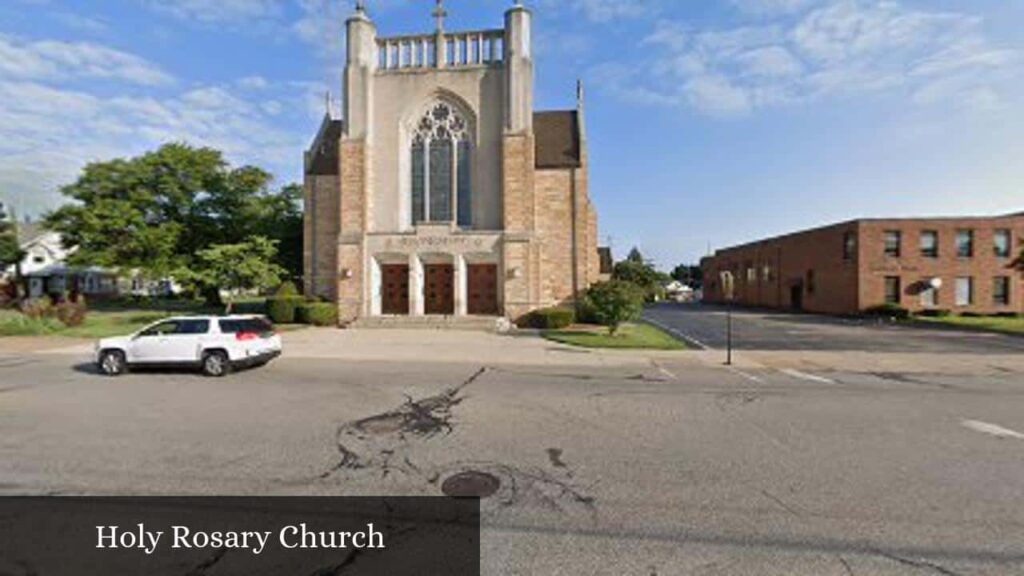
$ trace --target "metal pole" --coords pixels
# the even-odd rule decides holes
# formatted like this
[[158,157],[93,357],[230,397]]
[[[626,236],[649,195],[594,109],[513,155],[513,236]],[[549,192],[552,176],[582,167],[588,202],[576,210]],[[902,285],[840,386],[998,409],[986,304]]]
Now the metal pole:
[[726,365],[732,365],[732,308],[731,303],[727,308],[727,360]]

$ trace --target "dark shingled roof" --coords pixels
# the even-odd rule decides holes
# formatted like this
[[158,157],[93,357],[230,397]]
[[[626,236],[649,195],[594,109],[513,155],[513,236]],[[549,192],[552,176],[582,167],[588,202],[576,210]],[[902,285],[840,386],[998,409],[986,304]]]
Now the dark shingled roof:
[[614,263],[611,247],[599,247],[598,252],[600,267],[600,274],[612,274],[614,269]]
[[580,139],[578,116],[577,111],[548,111],[534,113],[534,129],[536,144],[536,168],[542,169],[549,168],[581,168]]
[[307,173],[311,175],[339,175],[339,145],[343,129],[343,120],[326,120],[311,148],[309,162],[307,166]]

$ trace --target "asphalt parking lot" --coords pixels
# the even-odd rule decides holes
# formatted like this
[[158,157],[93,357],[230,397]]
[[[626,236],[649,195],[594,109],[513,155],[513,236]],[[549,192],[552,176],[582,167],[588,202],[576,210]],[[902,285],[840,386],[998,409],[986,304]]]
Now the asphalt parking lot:
[[[845,318],[758,310],[734,309],[732,313],[733,347],[737,350],[784,351],[849,351],[891,353],[978,354],[982,355],[1024,353],[1024,338],[996,334],[910,325],[898,325],[878,320]],[[713,305],[664,303],[649,307],[643,315],[646,319],[663,327],[696,346],[719,350],[726,348],[727,308]]]
[[[437,495],[443,479],[461,471],[482,471],[501,479],[500,492],[484,502],[483,574],[740,574],[833,575],[1024,574],[1024,433],[1024,380],[1024,372],[890,377],[867,372],[789,373],[765,367],[735,370],[704,361],[698,352],[636,356],[574,352],[525,339],[470,335],[458,361],[403,360],[399,361],[304,357],[298,349],[267,367],[213,380],[181,372],[138,373],[114,379],[98,376],[78,353],[0,355],[0,494]],[[469,348],[491,343],[507,356],[528,345],[558,363],[492,363]],[[393,414],[429,406],[430,426],[410,431]],[[331,339],[331,333],[316,333],[309,341]]]

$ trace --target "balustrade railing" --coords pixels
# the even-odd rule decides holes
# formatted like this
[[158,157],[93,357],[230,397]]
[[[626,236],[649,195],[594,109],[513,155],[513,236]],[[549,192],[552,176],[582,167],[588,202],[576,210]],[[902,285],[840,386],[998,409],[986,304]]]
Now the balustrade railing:
[[432,68],[450,68],[484,66],[500,64],[504,57],[504,30],[487,30],[481,31],[463,32],[383,38],[377,40],[378,54],[378,69],[382,71],[393,71]]

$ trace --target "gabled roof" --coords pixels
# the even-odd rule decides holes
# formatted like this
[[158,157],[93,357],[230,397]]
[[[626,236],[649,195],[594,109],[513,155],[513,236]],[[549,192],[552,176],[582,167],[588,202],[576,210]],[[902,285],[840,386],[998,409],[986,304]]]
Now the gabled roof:
[[21,246],[24,246],[46,234],[48,231],[41,222],[32,222],[28,223],[20,222],[16,224],[18,241]]
[[339,147],[344,125],[343,120],[335,120],[325,116],[323,123],[307,155],[306,173],[312,175],[339,175]]
[[534,117],[534,131],[536,143],[535,163],[537,168],[581,168],[581,150],[579,120],[577,110],[568,111],[553,111],[535,112]]

